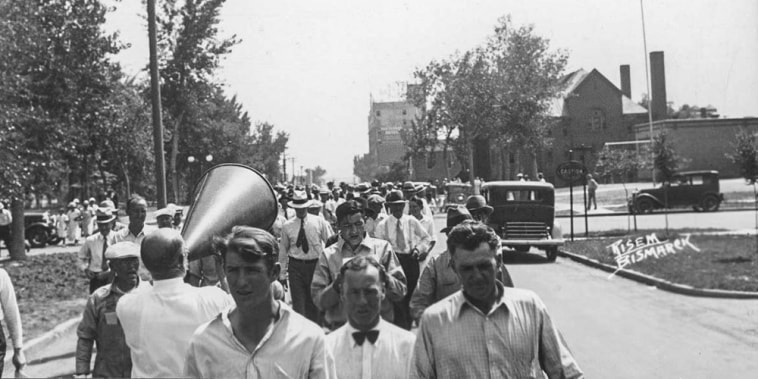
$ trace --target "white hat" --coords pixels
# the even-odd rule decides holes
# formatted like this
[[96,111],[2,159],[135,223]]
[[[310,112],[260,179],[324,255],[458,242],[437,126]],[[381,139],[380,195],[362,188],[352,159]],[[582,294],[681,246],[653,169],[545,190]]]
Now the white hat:
[[289,207],[294,208],[308,208],[311,202],[307,197],[306,191],[302,190],[295,190],[293,193],[292,200],[288,204]]
[[108,247],[105,253],[105,258],[108,259],[137,258],[139,258],[140,254],[140,246],[133,242],[129,241],[123,241],[114,244]]
[[319,201],[321,200],[312,199],[310,203],[309,208],[319,208],[323,206],[323,202]]
[[176,210],[173,208],[166,207],[158,210],[154,213],[154,215],[156,219],[161,216],[167,216],[174,217]]

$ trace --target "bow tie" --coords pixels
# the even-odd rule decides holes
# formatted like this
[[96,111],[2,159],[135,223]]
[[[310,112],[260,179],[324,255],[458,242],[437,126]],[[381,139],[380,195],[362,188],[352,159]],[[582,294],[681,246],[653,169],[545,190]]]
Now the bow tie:
[[365,332],[354,332],[352,335],[355,341],[358,345],[362,346],[367,337],[372,344],[375,344],[379,334],[379,330],[372,330]]

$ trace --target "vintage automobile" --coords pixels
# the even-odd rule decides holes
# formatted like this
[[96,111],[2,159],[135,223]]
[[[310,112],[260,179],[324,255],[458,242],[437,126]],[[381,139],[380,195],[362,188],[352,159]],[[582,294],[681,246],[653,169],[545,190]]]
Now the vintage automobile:
[[444,185],[446,194],[444,204],[441,205],[440,210],[441,213],[446,213],[449,208],[454,208],[460,205],[465,206],[466,200],[469,196],[473,194],[473,187],[468,183],[451,182]]
[[697,211],[717,211],[725,197],[720,192],[718,171],[693,171],[681,172],[674,176],[671,182],[663,182],[659,188],[636,190],[628,201],[628,208],[630,213],[649,213],[656,209],[690,207]]
[[31,247],[43,247],[49,244],[56,244],[60,242],[60,240],[57,236],[55,226],[48,212],[34,211],[27,211],[24,216],[25,232],[25,236]]
[[494,210],[489,220],[489,224],[498,234],[501,238],[501,247],[523,252],[529,251],[532,246],[545,251],[548,261],[555,261],[558,252],[558,248],[564,244],[561,229],[554,221],[555,207],[554,187],[551,183],[515,181],[495,181],[482,184],[481,193]]

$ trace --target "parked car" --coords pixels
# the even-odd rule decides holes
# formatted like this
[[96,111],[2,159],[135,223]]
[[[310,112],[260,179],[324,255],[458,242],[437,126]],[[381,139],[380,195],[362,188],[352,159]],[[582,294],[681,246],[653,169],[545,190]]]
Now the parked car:
[[631,213],[649,213],[656,209],[691,207],[697,211],[717,211],[725,197],[720,192],[718,171],[712,170],[708,171],[695,171],[681,172],[675,175],[671,181],[662,183],[658,188],[650,189],[636,190],[628,201],[628,208]]
[[31,247],[43,247],[49,244],[56,244],[60,242],[60,238],[58,238],[54,224],[48,212],[34,211],[27,211],[24,216],[25,230],[25,236]]
[[501,238],[501,247],[523,252],[528,251],[532,246],[545,251],[548,261],[555,261],[559,247],[564,245],[561,229],[555,222],[555,203],[554,188],[552,184],[539,182],[507,181],[484,182],[481,189],[481,193],[486,199],[488,204],[494,208],[489,220],[489,224],[498,234]]
[[468,183],[462,183],[453,182],[445,184],[445,192],[446,194],[444,203],[440,208],[440,212],[447,213],[449,208],[454,208],[460,205],[465,206],[466,199],[473,194],[473,187]]

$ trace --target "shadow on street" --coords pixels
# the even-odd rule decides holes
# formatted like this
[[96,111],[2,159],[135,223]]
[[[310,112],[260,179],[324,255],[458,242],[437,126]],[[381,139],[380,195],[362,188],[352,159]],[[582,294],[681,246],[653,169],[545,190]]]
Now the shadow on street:
[[546,264],[551,263],[547,259],[544,253],[540,250],[532,250],[535,252],[519,252],[512,250],[503,250],[503,261],[506,265],[515,264]]

